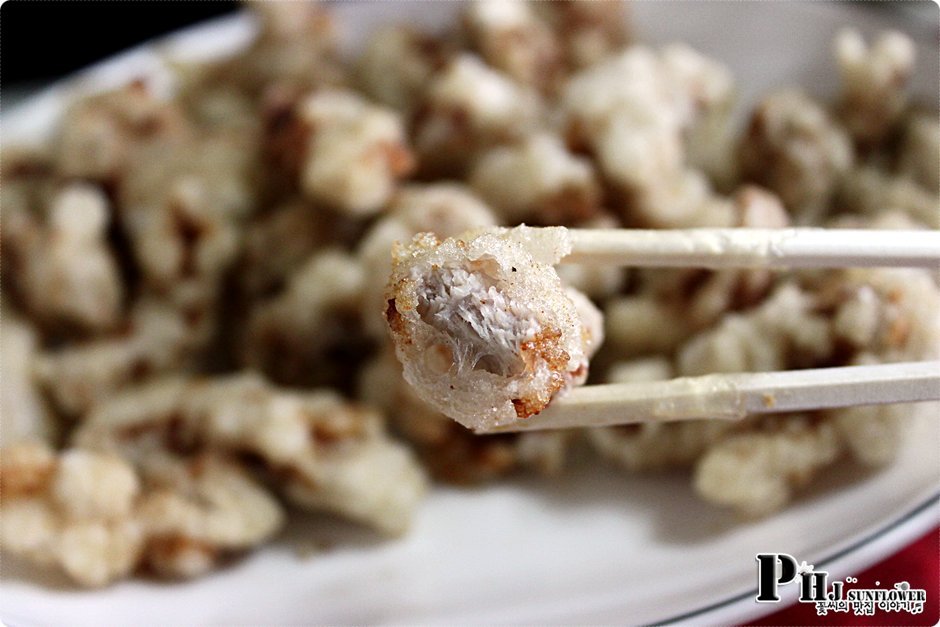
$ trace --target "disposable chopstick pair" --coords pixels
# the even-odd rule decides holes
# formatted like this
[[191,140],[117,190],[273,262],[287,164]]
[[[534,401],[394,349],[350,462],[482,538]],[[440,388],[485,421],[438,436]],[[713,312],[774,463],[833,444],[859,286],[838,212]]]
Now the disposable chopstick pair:
[[[594,427],[691,419],[741,419],[748,415],[894,403],[940,400],[940,360],[758,373],[716,374],[655,382],[591,385],[574,389],[556,399],[541,414],[493,429],[489,433],[559,428]],[[703,267],[707,268],[760,267],[838,268],[847,267],[915,267],[940,269],[940,231],[833,230],[813,228],[776,229],[607,230],[569,229],[572,251],[562,262],[589,264],[658,267]]]

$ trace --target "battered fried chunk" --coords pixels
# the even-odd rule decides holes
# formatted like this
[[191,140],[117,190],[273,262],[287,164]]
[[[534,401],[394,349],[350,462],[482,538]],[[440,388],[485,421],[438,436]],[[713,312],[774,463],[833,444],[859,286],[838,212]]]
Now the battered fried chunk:
[[511,229],[496,229],[467,234],[441,242],[428,233],[417,236],[410,245],[395,249],[393,269],[387,291],[386,317],[405,376],[422,399],[467,427],[483,429],[526,418],[543,410],[557,392],[584,381],[587,369],[586,344],[591,340],[577,308],[551,265],[568,252],[567,232],[561,228],[537,229],[522,226]]

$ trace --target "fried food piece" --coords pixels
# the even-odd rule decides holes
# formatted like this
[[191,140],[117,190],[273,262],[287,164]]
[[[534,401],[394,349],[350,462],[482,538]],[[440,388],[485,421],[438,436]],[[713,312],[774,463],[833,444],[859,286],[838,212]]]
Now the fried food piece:
[[262,544],[270,539],[283,526],[286,516],[282,506],[264,487],[235,462],[211,453],[204,453],[188,459],[160,453],[153,453],[139,462],[144,488],[143,497],[137,507],[136,514],[147,535],[141,563],[159,576],[171,578],[191,578],[206,573],[227,557]]
[[[607,374],[608,381],[637,382],[716,372],[758,371],[930,359],[936,357],[940,336],[940,292],[927,271],[912,269],[854,269],[823,273],[803,271],[779,285],[756,307],[724,315],[716,325],[698,332],[676,350],[675,360],[660,356],[616,364]],[[748,418],[738,422],[712,420],[626,426],[589,430],[588,440],[600,455],[632,471],[677,466],[693,467],[696,491],[707,501],[728,506],[747,516],[767,515],[784,506],[802,488],[838,459],[848,458],[872,468],[889,463],[897,455],[912,414],[911,406],[890,405],[836,409],[805,414],[786,414]],[[648,335],[666,337],[668,328]]]
[[153,450],[133,464],[109,452],[71,448],[57,454],[45,445],[27,441],[3,450],[0,473],[4,495],[0,525],[0,547],[41,566],[57,566],[81,586],[100,587],[145,565],[162,577],[185,578],[205,573],[225,557],[267,541],[283,525],[284,513],[277,500],[233,462],[208,453],[188,459]]
[[415,116],[413,136],[415,147],[419,157],[421,174],[428,176],[450,176],[462,175],[484,151],[498,145],[510,144],[522,139],[536,128],[542,113],[542,102],[535,92],[513,81],[508,77],[486,65],[475,55],[465,53],[457,56],[432,76]]
[[577,73],[566,83],[560,103],[569,144],[593,155],[610,191],[615,193],[616,203],[610,206],[618,210],[627,224],[676,228],[722,224],[710,215],[710,186],[704,176],[686,168],[685,143],[700,124],[714,125],[728,114],[733,95],[731,73],[720,64],[683,45],[672,45],[657,51],[637,45]]
[[521,0],[473,0],[463,12],[463,24],[472,48],[476,50],[488,64],[505,73],[521,84],[534,86],[543,91],[551,91],[562,77],[563,65],[562,51],[556,38],[549,27],[536,13],[532,4]]
[[776,421],[772,428],[731,435],[709,448],[697,465],[694,478],[695,489],[706,500],[735,508],[738,512],[747,516],[764,516],[779,509],[791,499],[794,491],[810,482],[817,472],[836,461],[841,451],[838,434],[830,422],[816,422],[797,416]]
[[415,163],[407,145],[402,121],[394,112],[371,104],[355,94],[340,92],[321,92],[304,102],[302,114],[313,130],[301,182],[303,190],[312,197],[329,203],[341,210],[353,214],[373,214],[386,202],[397,180],[410,173]]
[[208,89],[219,86],[255,97],[272,85],[298,90],[308,90],[315,87],[340,83],[344,78],[344,69],[337,56],[339,26],[324,3],[316,1],[282,3],[247,3],[246,7],[256,16],[259,28],[258,36],[248,48],[233,56],[200,68],[202,75],[194,87],[199,89],[198,98],[206,99]]
[[[741,269],[714,271],[697,268],[642,268],[633,273],[637,293],[612,297],[604,303],[609,343],[621,360],[624,355],[640,356],[650,353],[671,353],[694,332],[712,325],[728,312],[752,306],[760,302],[772,287],[777,273],[764,269]],[[735,226],[754,228],[780,228],[788,225],[788,216],[776,196],[757,187],[745,186],[727,201]]]
[[253,298],[266,296],[275,293],[284,287],[292,274],[296,271],[316,252],[331,245],[341,245],[350,243],[360,235],[362,228],[354,218],[328,211],[320,211],[308,201],[298,196],[289,198],[265,213],[255,216],[246,225],[244,231],[244,244],[239,270],[239,283],[246,295]]
[[240,227],[253,210],[257,192],[254,172],[258,164],[256,151],[249,142],[236,136],[216,135],[204,137],[171,151],[163,150],[148,151],[130,164],[119,190],[120,223],[132,246],[135,259],[148,288],[160,294],[178,293],[194,287],[205,299],[214,293],[219,276],[234,262],[240,244]]
[[2,323],[0,327],[0,410],[0,429],[4,445],[14,444],[24,439],[32,439],[45,442],[52,441],[57,431],[57,425],[38,389],[35,371],[38,352],[38,337],[36,331],[29,323],[14,312],[6,301],[0,305],[2,309]]
[[192,365],[194,356],[201,343],[197,331],[181,312],[158,300],[145,298],[136,303],[122,332],[40,353],[35,361],[36,379],[53,401],[57,409],[70,418],[80,417],[126,385],[140,383],[151,377],[177,369],[186,369]]
[[0,462],[0,484],[3,490],[2,513],[0,517],[0,548],[42,566],[56,566],[83,586],[100,586],[127,575],[136,567],[143,548],[144,534],[140,523],[132,513],[140,488],[139,478],[129,464],[112,455],[70,450],[58,456],[46,445],[33,442],[23,442],[3,450]]
[[159,97],[144,82],[134,82],[124,88],[80,99],[71,105],[59,125],[54,148],[56,172],[67,178],[82,178],[111,183],[119,182],[140,151],[179,146],[191,137],[192,131],[178,103]]
[[533,135],[517,146],[499,147],[485,153],[474,168],[469,179],[474,190],[496,210],[505,223],[516,224],[523,222],[547,225],[569,225],[592,217],[600,210],[601,194],[597,179],[588,160],[570,153],[559,138],[549,133],[539,133]]
[[897,31],[886,31],[881,33],[871,46],[867,45],[861,34],[854,30],[846,29],[837,34],[834,47],[842,82],[842,91],[837,107],[838,113],[852,137],[859,145],[869,148],[887,139],[895,129],[907,103],[906,85],[913,70],[915,59],[915,48],[912,40],[906,35]]
[[564,228],[532,229],[525,226],[466,234],[440,242],[431,234],[418,235],[409,246],[396,249],[392,273],[386,293],[388,303],[386,317],[405,376],[421,398],[436,409],[470,428],[487,428],[526,418],[544,409],[556,393],[584,381],[587,371],[586,343],[590,339],[574,302],[563,290],[560,279],[551,265],[567,253],[569,246]]
[[875,217],[885,212],[895,210],[904,212],[919,224],[933,228],[940,228],[940,191],[936,188],[931,191],[908,178],[894,176],[889,173],[875,167],[866,165],[854,169],[847,173],[839,190],[836,201],[840,207],[861,215]]
[[255,208],[258,191],[257,184],[258,148],[250,137],[229,133],[208,135],[173,149],[148,150],[131,163],[118,190],[118,222],[129,251],[142,293],[160,300],[183,314],[205,344],[212,339],[219,327],[224,277],[238,260],[244,223]]
[[762,100],[755,109],[738,149],[738,158],[742,176],[746,179],[767,187],[779,196],[798,223],[814,222],[826,213],[829,201],[853,163],[854,156],[849,136],[829,115],[823,107],[801,91],[792,89],[773,93]]
[[4,181],[2,239],[5,259],[14,267],[7,272],[28,313],[47,327],[63,327],[88,333],[101,332],[113,327],[120,317],[124,289],[115,259],[108,244],[106,233],[110,216],[109,203],[102,189],[89,184],[73,183],[33,199],[21,182],[12,181],[8,190]]
[[629,355],[640,356],[655,353],[668,353],[675,349],[691,332],[687,321],[678,308],[650,293],[642,293],[610,298],[604,306],[605,329],[609,345],[620,355]]
[[623,47],[627,43],[629,26],[628,20],[629,8],[628,3],[617,0],[608,0],[601,2],[585,2],[578,0],[549,0],[532,3],[534,11],[554,30],[564,54],[564,59],[567,65],[573,68],[581,68],[594,64]]
[[144,464],[156,453],[180,452],[192,455],[207,452],[251,459],[262,467],[273,485],[285,494],[289,500],[305,508],[330,511],[372,526],[386,534],[396,535],[405,531],[426,489],[424,475],[408,451],[386,436],[380,413],[346,402],[331,390],[294,392],[277,389],[253,372],[208,380],[167,377],[146,385],[128,389],[95,409],[73,437],[76,444],[98,450],[117,451]]
[[359,334],[360,322],[359,309],[366,277],[358,260],[347,252],[332,247],[318,251],[288,277],[286,288],[273,298],[259,302],[250,313],[240,357],[244,365],[265,373],[276,382],[289,385],[321,385],[325,382],[340,384],[342,379],[342,359],[347,353],[354,362],[366,348]]
[[376,101],[391,107],[407,116],[412,114],[433,74],[444,66],[449,58],[456,52],[456,46],[449,43],[447,38],[434,36],[407,26],[386,26],[378,29],[370,38],[357,62],[357,82],[364,92]]

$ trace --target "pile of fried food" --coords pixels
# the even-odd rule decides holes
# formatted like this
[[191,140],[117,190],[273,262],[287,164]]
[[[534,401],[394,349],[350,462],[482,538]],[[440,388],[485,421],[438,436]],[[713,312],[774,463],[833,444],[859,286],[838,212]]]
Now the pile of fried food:
[[[734,79],[725,67],[682,44],[653,49],[631,41],[626,6],[616,2],[517,2],[483,0],[462,5],[460,22],[435,35],[396,25],[378,29],[355,58],[340,58],[337,25],[325,6],[303,3],[250,3],[260,28],[254,43],[231,59],[181,66],[173,96],[160,95],[144,81],[72,101],[47,146],[4,149],[2,164],[2,422],[0,548],[66,574],[80,585],[97,586],[137,573],[192,578],[275,537],[291,510],[326,511],[392,535],[404,532],[427,490],[427,475],[452,483],[492,480],[517,470],[560,473],[570,450],[580,447],[631,471],[688,466],[702,498],[752,516],[771,513],[837,459],[881,466],[896,455],[910,406],[864,407],[808,414],[561,432],[476,436],[419,399],[404,380],[385,325],[393,245],[427,232],[443,240],[473,228],[525,224],[599,228],[780,227],[791,224],[883,228],[938,228],[940,136],[936,111],[917,109],[905,94],[915,55],[909,38],[891,31],[870,42],[847,30],[835,42],[842,92],[833,102],[820,102],[795,87],[768,94],[754,107],[741,134],[733,129]],[[570,300],[563,314],[580,316],[589,333],[563,339],[581,359],[571,378],[590,381],[640,381],[716,372],[775,370],[922,359],[937,348],[938,277],[918,270],[772,271],[636,270],[559,267]],[[512,368],[496,354],[473,359],[487,369]],[[493,258],[516,254],[494,242]]]

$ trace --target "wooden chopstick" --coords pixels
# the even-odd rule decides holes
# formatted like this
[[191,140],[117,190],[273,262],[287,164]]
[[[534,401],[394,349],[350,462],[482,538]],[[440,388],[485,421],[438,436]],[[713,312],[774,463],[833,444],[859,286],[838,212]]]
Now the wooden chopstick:
[[759,373],[717,374],[655,382],[592,385],[573,389],[556,399],[541,413],[524,420],[478,433],[499,433],[559,428],[594,427],[694,419],[716,419],[739,420],[748,415],[856,406],[940,400],[940,361],[925,361]]
[[568,229],[572,250],[561,262],[599,265],[720,268],[737,267],[845,268],[850,267],[907,267],[940,268],[940,232],[927,230],[873,230],[802,228],[768,229],[728,228],[722,229],[655,230],[609,229]]

